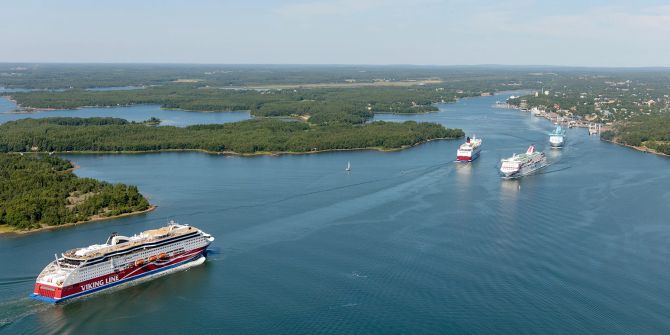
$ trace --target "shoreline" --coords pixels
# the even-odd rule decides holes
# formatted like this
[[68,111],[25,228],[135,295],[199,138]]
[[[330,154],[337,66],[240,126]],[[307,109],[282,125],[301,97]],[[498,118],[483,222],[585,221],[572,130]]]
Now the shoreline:
[[[172,152],[200,152],[205,154],[231,156],[248,157],[271,156],[305,155],[314,154],[334,152],[363,151],[394,152],[412,148],[433,141],[452,140],[456,140],[464,136],[452,137],[430,139],[418,142],[410,145],[406,145],[396,148],[369,147],[359,148],[333,149],[314,150],[301,152],[295,151],[259,151],[251,153],[240,153],[232,151],[214,151],[203,149],[170,149],[130,151],[54,151],[55,154],[72,154],[79,155],[102,154],[146,154]],[[40,151],[35,152],[22,152],[25,154],[46,154],[49,152]],[[6,152],[12,154],[23,153],[21,152]]]
[[47,231],[70,227],[95,222],[110,220],[126,217],[149,213],[154,210],[159,206],[156,205],[150,205],[148,209],[133,212],[120,214],[115,216],[103,217],[96,217],[88,220],[71,223],[61,224],[63,225],[47,226],[33,229],[25,230],[21,230],[10,227],[0,227],[0,236],[7,235],[16,235],[21,236],[34,233]]
[[655,155],[666,157],[670,157],[670,155],[655,150],[644,146],[635,146],[611,140],[608,140],[600,138],[601,141],[607,142],[613,144],[630,148],[641,152],[654,154]]

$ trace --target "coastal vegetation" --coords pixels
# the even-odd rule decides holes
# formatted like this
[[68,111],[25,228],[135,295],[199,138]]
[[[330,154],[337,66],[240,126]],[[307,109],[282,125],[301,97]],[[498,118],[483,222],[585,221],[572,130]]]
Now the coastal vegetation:
[[69,161],[53,156],[28,154],[24,155],[14,154],[0,154],[0,227],[2,231],[13,230],[27,230],[79,222],[100,218],[109,217],[146,210],[150,208],[149,202],[141,195],[136,187],[122,184],[112,184],[88,178],[80,178],[71,173],[73,166]]
[[437,124],[408,121],[403,123],[375,122],[362,124],[334,123],[326,125],[318,125],[301,122],[289,122],[273,119],[257,119],[225,124],[188,126],[183,128],[168,126],[153,127],[116,118],[45,118],[13,121],[0,125],[0,152],[28,152],[32,151],[49,152],[70,152],[74,151],[91,152],[114,152],[180,150],[199,150],[245,154],[264,153],[300,153],[318,151],[374,148],[384,150],[401,148],[436,139],[463,137],[463,131],[459,129],[449,129]]
[[610,130],[602,133],[601,138],[606,140],[660,153],[670,155],[670,114],[665,114],[661,115],[647,116],[640,117],[625,123],[619,123]]

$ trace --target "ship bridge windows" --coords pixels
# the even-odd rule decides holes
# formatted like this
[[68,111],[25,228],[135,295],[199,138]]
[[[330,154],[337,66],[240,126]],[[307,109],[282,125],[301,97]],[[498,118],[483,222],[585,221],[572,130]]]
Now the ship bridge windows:
[[65,258],[63,258],[58,261],[62,264],[65,264],[77,266],[80,264],[81,264],[81,260],[77,260]]

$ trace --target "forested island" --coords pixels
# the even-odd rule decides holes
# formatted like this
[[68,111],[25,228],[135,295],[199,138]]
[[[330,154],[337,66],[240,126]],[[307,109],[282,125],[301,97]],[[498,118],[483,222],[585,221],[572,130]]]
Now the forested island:
[[437,124],[408,121],[403,123],[379,122],[360,124],[345,123],[321,125],[264,118],[225,124],[191,126],[182,128],[169,126],[149,126],[143,123],[133,123],[119,118],[45,118],[13,121],[0,125],[0,152],[141,152],[171,150],[198,150],[221,153],[254,154],[283,153],[303,153],[336,150],[368,149],[391,150],[415,145],[430,140],[462,137],[464,133],[459,129],[449,129]]
[[122,184],[112,184],[89,178],[80,178],[71,173],[73,166],[69,161],[53,156],[29,154],[4,154],[0,155],[0,233],[30,231],[38,229],[46,229],[71,224],[144,212],[153,208],[136,187]]

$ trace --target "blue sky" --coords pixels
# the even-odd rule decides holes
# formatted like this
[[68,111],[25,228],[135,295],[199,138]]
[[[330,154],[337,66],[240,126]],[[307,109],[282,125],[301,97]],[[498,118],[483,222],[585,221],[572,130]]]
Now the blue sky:
[[132,62],[270,64],[433,64],[438,65],[489,64],[605,66],[670,66],[670,1],[643,0],[633,1],[570,0],[560,1],[510,0],[489,1],[447,0],[287,0],[241,1],[237,0],[91,1],[0,0],[0,62]]

